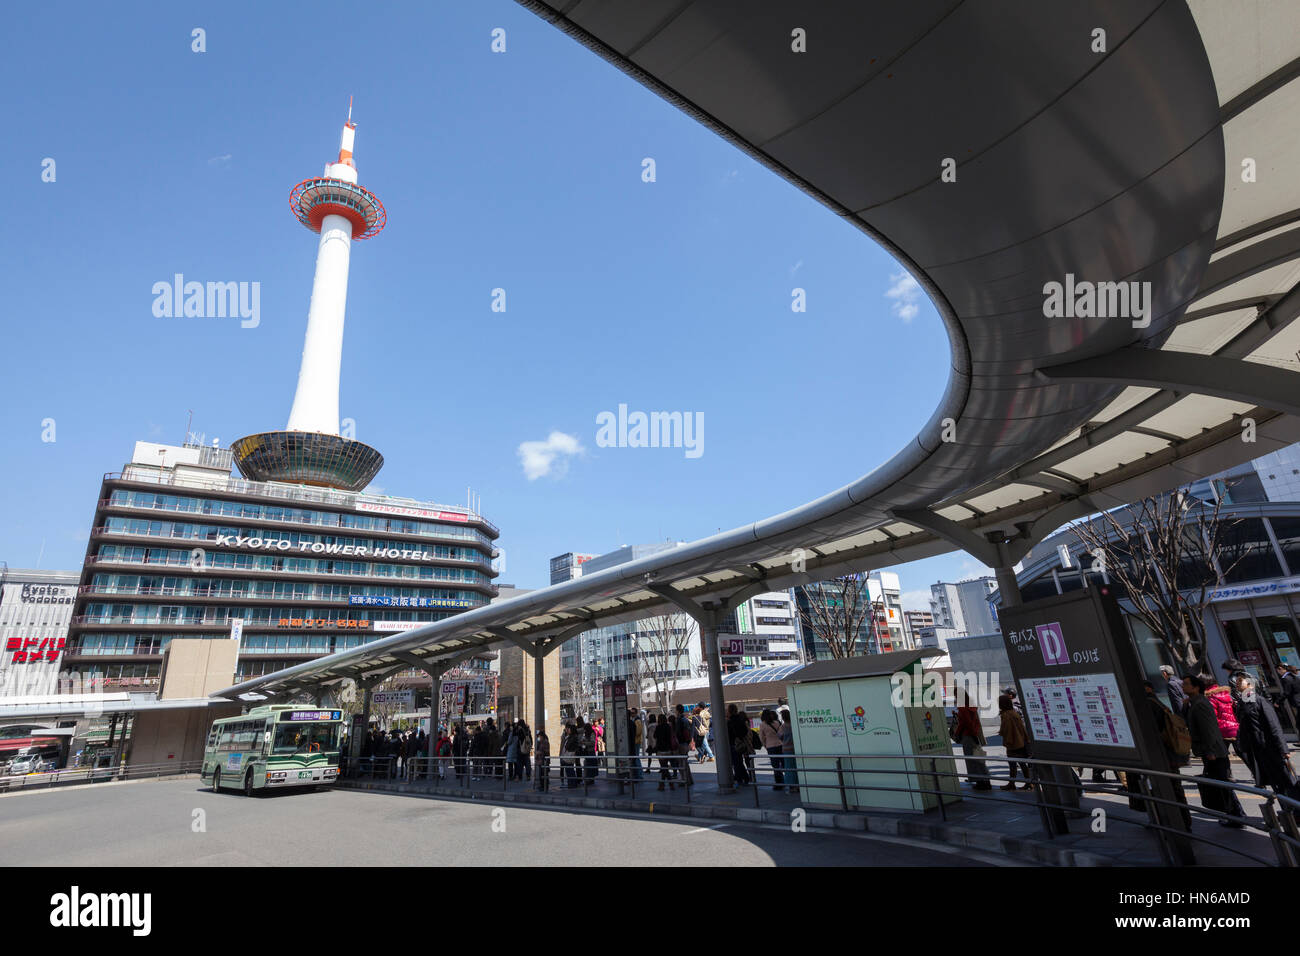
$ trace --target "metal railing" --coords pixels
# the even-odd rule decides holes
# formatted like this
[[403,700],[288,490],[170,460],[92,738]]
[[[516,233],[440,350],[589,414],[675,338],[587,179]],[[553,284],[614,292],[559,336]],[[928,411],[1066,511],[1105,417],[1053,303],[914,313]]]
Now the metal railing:
[[55,787],[117,781],[133,780],[192,774],[198,774],[202,764],[202,760],[184,761],[172,760],[160,763],[138,764],[122,764],[100,767],[73,767],[44,772],[13,776],[0,776],[0,793],[37,789],[50,789]]
[[[1274,791],[1237,782],[1165,771],[1093,764],[1084,769],[1116,774],[1116,781],[1083,780],[1070,762],[1027,757],[977,756],[933,752],[926,754],[756,754],[743,758],[745,771],[725,787],[750,791],[755,809],[763,807],[764,778],[772,785],[769,807],[785,807],[790,796],[806,798],[808,790],[824,791],[813,807],[831,807],[848,813],[890,809],[858,798],[870,794],[905,794],[926,797],[946,823],[951,802],[970,799],[1006,806],[1013,798],[997,795],[994,784],[1022,782],[1049,840],[1065,833],[1069,818],[1090,817],[1097,806],[1105,808],[1106,822],[1138,827],[1152,834],[1167,866],[1188,861],[1185,846],[1196,844],[1228,852],[1257,864],[1285,867],[1300,866],[1300,801]],[[347,777],[391,780],[484,792],[530,789],[542,791],[582,789],[584,796],[597,786],[636,799],[638,791],[653,791],[658,802],[691,801],[696,783],[717,783],[711,773],[698,777],[690,770],[696,755],[559,755],[539,759],[532,755],[512,763],[503,756],[426,756],[373,758],[363,773],[359,766]],[[1195,829],[1197,823],[1220,823],[1263,836],[1253,845],[1231,845]],[[1259,818],[1203,805],[1207,799],[1229,801],[1228,793],[1261,800]],[[1085,808],[1082,800],[1089,795],[1128,798],[1128,814],[1106,801]],[[989,764],[1016,766],[1021,775],[991,772]],[[1187,790],[1201,793],[1201,803],[1189,800]]]

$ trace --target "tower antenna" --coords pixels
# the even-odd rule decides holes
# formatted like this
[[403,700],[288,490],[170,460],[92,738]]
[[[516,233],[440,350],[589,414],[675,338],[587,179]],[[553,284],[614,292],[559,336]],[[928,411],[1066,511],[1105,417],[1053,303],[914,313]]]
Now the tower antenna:
[[347,121],[350,123],[351,121],[353,101],[353,98],[350,94],[349,101],[349,105]]

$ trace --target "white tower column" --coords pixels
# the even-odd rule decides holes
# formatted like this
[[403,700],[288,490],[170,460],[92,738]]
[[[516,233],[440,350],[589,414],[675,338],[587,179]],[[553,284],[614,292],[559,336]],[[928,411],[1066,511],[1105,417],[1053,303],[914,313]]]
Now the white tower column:
[[287,430],[339,434],[339,391],[345,312],[353,224],[344,216],[329,214],[322,220],[305,340],[297,387],[287,426]]

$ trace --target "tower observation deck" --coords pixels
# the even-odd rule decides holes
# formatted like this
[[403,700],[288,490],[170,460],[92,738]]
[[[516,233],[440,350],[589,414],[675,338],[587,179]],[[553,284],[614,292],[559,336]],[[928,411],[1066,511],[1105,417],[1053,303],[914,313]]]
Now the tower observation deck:
[[237,467],[246,479],[258,481],[277,481],[324,486],[354,491],[365,488],[383,465],[383,457],[376,449],[339,434],[339,389],[348,277],[352,242],[374,237],[387,225],[385,207],[373,193],[359,185],[353,154],[355,128],[349,107],[337,161],[325,164],[324,175],[302,181],[291,189],[288,205],[298,220],[320,236],[298,383],[286,430],[254,434],[235,441],[231,447]]

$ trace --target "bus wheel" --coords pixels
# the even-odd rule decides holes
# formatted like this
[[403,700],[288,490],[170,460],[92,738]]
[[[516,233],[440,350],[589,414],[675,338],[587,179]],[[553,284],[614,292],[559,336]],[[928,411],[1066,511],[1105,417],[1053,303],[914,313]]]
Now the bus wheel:
[[221,768],[219,767],[212,771],[212,792],[215,793],[221,789]]
[[245,796],[250,797],[254,796],[255,792],[253,782],[253,770],[250,768],[246,775],[244,785],[244,792]]

